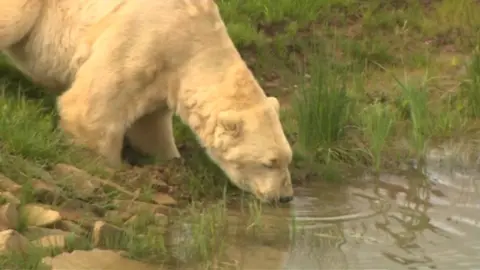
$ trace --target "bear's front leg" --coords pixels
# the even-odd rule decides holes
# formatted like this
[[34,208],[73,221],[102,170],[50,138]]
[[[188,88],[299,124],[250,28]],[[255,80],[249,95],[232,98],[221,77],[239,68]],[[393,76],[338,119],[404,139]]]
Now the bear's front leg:
[[59,115],[60,113],[59,125],[63,130],[71,136],[74,143],[85,146],[90,149],[96,152],[105,158],[109,166],[113,168],[120,168],[122,165],[121,153],[122,149],[125,129],[120,125],[113,123],[102,125],[88,118],[82,117],[77,108],[73,105],[66,102],[68,96],[62,95],[59,99]]
[[129,126],[128,119],[134,118],[128,114],[129,108],[127,99],[117,92],[109,89],[114,89],[108,81],[115,82],[115,77],[110,80],[104,77],[100,79],[95,76],[87,76],[93,73],[87,72],[85,73],[79,73],[71,88],[64,92],[57,100],[57,106],[59,117],[59,125],[66,133],[70,134],[74,143],[85,146],[95,151],[106,159],[109,165],[114,168],[119,168],[122,164],[121,154],[126,127]]
[[163,160],[169,160],[180,157],[180,154],[175,143],[172,124],[173,112],[165,107],[143,116],[133,123],[131,127],[127,131],[126,136],[134,149],[143,153],[161,158]]

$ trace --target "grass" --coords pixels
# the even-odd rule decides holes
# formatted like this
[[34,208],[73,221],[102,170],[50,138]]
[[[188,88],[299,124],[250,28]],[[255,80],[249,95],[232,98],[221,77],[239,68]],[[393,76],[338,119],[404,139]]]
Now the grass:
[[381,165],[382,152],[384,149],[386,143],[390,136],[392,131],[392,127],[396,120],[396,116],[394,111],[389,107],[391,106],[386,106],[380,103],[375,103],[365,108],[365,109],[361,116],[363,122],[364,130],[366,136],[372,153],[373,159],[373,165],[375,170],[379,172]]
[[[218,4],[232,38],[268,95],[277,96],[282,102],[282,121],[295,151],[293,167],[294,179],[301,184],[314,172],[315,179],[338,182],[347,170],[358,168],[377,171],[395,169],[393,165],[411,158],[422,162],[428,148],[452,140],[469,146],[475,142],[472,138],[478,133],[480,112],[480,31],[479,6],[474,0],[402,1],[304,0],[301,5],[294,1],[264,0],[255,1],[219,0]],[[61,132],[53,129],[54,98],[28,80],[2,59],[0,68],[0,172],[22,185],[21,205],[37,201],[30,184],[32,178],[45,180],[45,171],[60,163],[70,164],[96,175],[109,176],[101,161],[85,150],[74,147],[66,143]],[[241,229],[235,228],[238,238],[248,235],[254,240],[265,233],[264,206],[250,200],[230,185],[221,171],[208,160],[187,127],[175,120],[175,134],[186,163],[165,170],[178,177],[168,183],[178,187],[178,197],[184,206],[172,222],[172,227],[190,223],[188,241],[182,244],[188,260],[200,263],[207,269],[218,267],[225,258],[224,249],[238,239],[224,236],[234,230],[229,220],[232,210],[243,209],[244,221]],[[147,212],[137,212],[137,220],[127,225],[120,221],[113,223],[124,228],[127,235],[109,242],[109,247],[124,250],[130,257],[158,264],[171,263],[173,246],[162,222]],[[126,194],[108,188],[95,198],[82,198],[70,181],[56,184],[66,200],[84,200],[105,212],[116,208],[115,202]],[[27,259],[17,253],[1,255],[0,268],[38,269],[39,261],[47,253],[36,248]],[[141,185],[141,198],[152,198],[151,186]],[[86,240],[71,247],[82,249],[92,248],[88,234]],[[20,232],[27,230],[26,222],[20,221],[16,229]],[[52,207],[59,207],[66,202],[51,201]]]

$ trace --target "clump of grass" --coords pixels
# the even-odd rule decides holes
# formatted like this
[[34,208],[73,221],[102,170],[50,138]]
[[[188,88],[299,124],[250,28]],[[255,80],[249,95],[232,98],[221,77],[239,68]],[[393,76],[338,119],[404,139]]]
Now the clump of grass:
[[380,103],[375,103],[367,107],[366,107],[362,113],[361,117],[363,124],[364,128],[364,132],[367,137],[373,155],[374,163],[374,167],[377,172],[380,170],[381,160],[381,154],[383,150],[388,138],[391,134],[392,128],[396,120],[396,113],[388,105],[384,105]]
[[172,252],[176,253],[176,257],[186,263],[193,262],[202,264],[205,267],[201,269],[209,269],[218,262],[220,256],[222,256],[225,249],[227,230],[228,229],[227,222],[225,201],[223,200],[220,202],[206,207],[200,204],[194,203],[187,209],[189,215],[181,215],[186,218],[181,218],[176,221],[175,227],[185,229],[180,232],[182,239],[175,239],[174,242],[176,242],[172,248]]
[[43,248],[37,247],[32,245],[27,248],[26,252],[21,252],[15,251],[5,252],[0,255],[0,269],[14,269],[37,270],[46,270],[51,268],[41,262],[43,258],[48,255]]
[[432,131],[435,137],[446,138],[451,138],[456,135],[464,131],[468,121],[468,117],[465,117],[465,112],[467,101],[463,98],[458,98],[458,93],[453,94],[449,94],[441,104],[438,111],[437,110],[433,116],[432,114]]
[[298,145],[303,152],[309,151],[313,155],[330,152],[333,143],[340,139],[345,133],[345,127],[350,117],[352,101],[347,93],[346,78],[342,75],[343,71],[337,72],[332,58],[328,56],[326,49],[321,47],[312,57],[311,65],[308,74],[311,80],[303,82],[293,103],[294,115],[295,113],[298,135]]
[[406,77],[404,82],[401,82],[396,76],[395,79],[398,85],[402,90],[402,99],[407,108],[409,116],[409,120],[411,121],[411,131],[410,136],[411,150],[415,158],[423,165],[424,157],[427,146],[428,140],[430,137],[429,130],[430,132],[430,114],[428,108],[428,93],[426,87],[426,80],[421,84],[416,85],[409,83]]
[[25,157],[33,158],[37,160],[58,160],[61,155],[62,150],[65,150],[61,141],[61,137],[59,133],[53,131],[51,123],[52,114],[44,109],[42,103],[38,101],[28,100],[24,97],[20,95],[14,97],[6,94],[6,86],[0,86],[0,140],[3,150]]
[[138,214],[136,220],[127,225],[125,229],[127,237],[125,237],[118,242],[121,248],[127,251],[129,256],[132,258],[150,262],[151,263],[163,263],[167,260],[168,252],[165,241],[163,227],[164,229],[165,224],[161,224],[159,220],[152,216],[151,212],[143,211]]
[[480,50],[478,46],[472,56],[471,62],[467,65],[467,76],[466,80],[462,83],[462,91],[467,101],[466,111],[468,115],[472,117],[479,118],[480,116]]

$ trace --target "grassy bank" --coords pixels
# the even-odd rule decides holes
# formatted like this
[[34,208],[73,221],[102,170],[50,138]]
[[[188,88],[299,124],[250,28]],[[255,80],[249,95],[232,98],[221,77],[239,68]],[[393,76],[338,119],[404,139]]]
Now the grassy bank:
[[[281,99],[283,109],[282,116],[286,132],[295,150],[295,159],[292,168],[295,185],[309,181],[341,181],[343,168],[359,168],[376,171],[396,169],[399,164],[410,158],[422,161],[427,148],[449,140],[475,145],[480,121],[480,16],[480,5],[473,0],[397,1],[304,0],[300,2],[281,0],[240,1],[236,0],[218,0],[219,5],[230,34],[267,93]],[[221,260],[218,248],[230,244],[223,241],[221,233],[228,230],[225,211],[233,204],[247,215],[249,221],[238,234],[249,234],[258,222],[261,206],[247,198],[243,207],[237,207],[244,196],[229,184],[219,169],[208,161],[188,129],[177,121],[175,130],[177,142],[185,160],[142,168],[132,168],[113,174],[86,151],[70,146],[64,141],[61,132],[52,130],[53,98],[32,84],[3,61],[1,65],[0,134],[0,173],[22,186],[14,195],[19,198],[18,207],[20,213],[31,203],[44,203],[55,209],[63,209],[74,201],[86,209],[94,208],[99,217],[125,231],[109,243],[107,247],[125,250],[132,258],[157,263],[170,262],[169,243],[164,236],[166,212],[151,218],[151,208],[135,211],[136,221],[126,224],[126,220],[109,218],[111,211],[123,211],[119,205],[122,200],[150,202],[158,192],[167,193],[175,199],[184,213],[175,218],[175,224],[185,219],[195,225],[189,256],[213,266]],[[101,190],[91,197],[81,193],[75,181],[52,176],[60,164],[69,164],[110,182],[101,182]],[[0,263],[4,267],[14,265],[23,269],[38,269],[38,262],[44,255],[59,252],[37,247],[28,260],[21,256],[3,256]],[[46,199],[39,195],[31,179],[39,179],[60,189],[54,193],[56,199]],[[83,241],[68,243],[66,250],[93,248],[91,233],[85,233]],[[29,230],[21,217],[13,228],[22,234]],[[157,189],[151,182],[160,179],[170,188]],[[216,202],[205,209],[206,202]]]

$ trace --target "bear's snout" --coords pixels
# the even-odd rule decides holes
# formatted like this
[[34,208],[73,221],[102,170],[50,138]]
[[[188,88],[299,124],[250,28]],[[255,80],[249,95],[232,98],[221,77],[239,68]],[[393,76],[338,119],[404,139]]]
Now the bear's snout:
[[295,198],[292,196],[281,196],[278,201],[281,203],[285,204],[290,202]]

